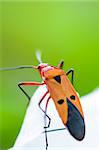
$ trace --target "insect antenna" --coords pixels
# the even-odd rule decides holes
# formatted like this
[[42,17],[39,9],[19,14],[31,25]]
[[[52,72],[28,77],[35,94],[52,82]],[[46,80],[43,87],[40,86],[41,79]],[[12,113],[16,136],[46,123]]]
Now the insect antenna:
[[41,54],[41,52],[40,51],[36,51],[36,56],[39,63],[42,63]]
[[5,68],[0,68],[0,72],[1,71],[13,70],[20,69],[29,68],[33,68],[33,66],[16,66],[18,67],[13,67],[9,68],[11,67]]
[[[15,66],[17,67],[12,67],[4,68],[0,68],[0,71],[15,70],[19,69],[32,68],[37,69],[37,67],[35,66]],[[40,51],[37,51],[36,54],[37,59],[40,64],[41,62],[42,64],[41,55]]]

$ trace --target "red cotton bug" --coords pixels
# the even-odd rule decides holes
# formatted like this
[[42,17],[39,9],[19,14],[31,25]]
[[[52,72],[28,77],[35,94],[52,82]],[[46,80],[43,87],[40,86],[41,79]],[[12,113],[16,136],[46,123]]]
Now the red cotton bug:
[[[37,53],[37,58],[40,64],[37,66],[20,66],[12,68],[1,68],[0,70],[13,70],[18,69],[31,68],[36,69],[39,73],[43,81],[42,83],[36,82],[21,82],[17,85],[30,101],[31,98],[30,97],[22,87],[23,86],[35,86],[46,85],[47,89],[47,91],[43,96],[40,101],[38,105],[40,109],[44,112],[45,116],[44,118],[45,122],[45,128],[44,126],[45,132],[46,146],[46,150],[47,150],[48,146],[47,133],[47,128],[49,128],[50,127],[51,119],[47,114],[47,109],[49,100],[52,98],[52,101],[53,99],[57,111],[65,127],[66,128],[67,128],[71,135],[76,139],[80,141],[83,140],[83,139],[85,135],[85,127],[84,116],[82,108],[80,102],[80,100],[73,86],[74,72],[74,71],[75,70],[71,69],[65,73],[63,69],[62,71],[62,67],[64,63],[63,61],[60,62],[57,67],[51,66],[45,63],[42,63],[41,58],[39,53]],[[42,109],[41,104],[44,99],[49,92],[50,95],[47,100],[45,110]],[[70,83],[70,79],[69,81],[68,76],[71,72],[72,76],[72,80]],[[48,118],[49,122],[47,126],[46,124],[46,118]],[[57,128],[56,130],[58,130]]]

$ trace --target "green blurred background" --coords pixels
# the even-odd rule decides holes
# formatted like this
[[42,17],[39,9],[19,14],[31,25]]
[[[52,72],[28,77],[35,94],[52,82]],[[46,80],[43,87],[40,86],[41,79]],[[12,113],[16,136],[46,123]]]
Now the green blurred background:
[[[92,1],[86,2],[87,1],[77,2],[73,1],[69,2],[66,1],[62,2],[26,2],[22,1],[12,2],[7,1],[3,2],[0,2],[0,67],[11,67],[21,65],[37,65],[38,63],[36,59],[35,54],[36,49],[40,49],[42,53],[42,57],[43,61],[56,66],[61,59],[65,60],[64,70],[68,70],[71,67],[75,69],[75,79],[74,83],[75,87],[81,96],[86,94],[90,92],[98,86],[99,86],[99,2],[90,2]],[[0,71],[0,150],[4,150],[12,146],[17,136],[23,120],[27,105],[27,99],[17,87],[17,83],[21,81],[41,81],[40,77],[37,72],[30,69],[23,69],[25,70],[5,71]],[[26,89],[30,95],[33,95],[35,88],[28,87]]]

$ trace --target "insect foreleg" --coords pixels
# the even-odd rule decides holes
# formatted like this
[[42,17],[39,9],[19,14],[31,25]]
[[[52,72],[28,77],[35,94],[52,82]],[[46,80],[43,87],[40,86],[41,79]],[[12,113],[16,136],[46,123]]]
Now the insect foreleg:
[[21,86],[37,86],[45,84],[45,83],[32,82],[20,82],[18,85],[18,86],[28,99],[30,101],[31,98]]
[[69,69],[66,73],[67,77],[71,72],[72,74],[72,80],[71,81],[73,85],[74,77],[74,69],[70,68],[72,69]]
[[24,91],[20,84],[18,84],[18,86],[24,94],[25,94],[29,101],[30,101],[31,97],[27,94],[25,90]]

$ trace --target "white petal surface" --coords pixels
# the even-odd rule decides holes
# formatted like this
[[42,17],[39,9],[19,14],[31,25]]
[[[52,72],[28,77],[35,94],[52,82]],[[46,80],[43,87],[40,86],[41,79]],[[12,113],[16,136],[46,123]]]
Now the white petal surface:
[[[19,134],[17,138],[14,146],[13,149],[19,149],[19,148],[21,149],[28,148],[31,143],[33,142],[33,138],[34,139],[43,132],[44,124],[44,114],[40,109],[38,106],[38,104],[41,98],[46,91],[47,90],[45,86],[43,86],[43,90],[42,89],[42,87],[39,87],[38,89],[33,96],[27,109],[24,121],[23,122],[22,127]],[[41,93],[41,89],[42,91]]]
[[[48,138],[49,146],[48,150],[67,150],[65,149],[72,150],[78,150],[76,149],[83,150],[99,150],[99,89],[97,89],[90,94],[89,94],[81,98],[81,101],[84,113],[86,126],[86,134],[84,140],[79,142],[72,137],[67,130],[57,131],[48,133]],[[42,96],[46,91],[46,87],[44,86],[40,86],[42,87],[39,87],[32,98],[26,113],[24,121],[20,132],[14,145],[13,150],[45,150],[45,142],[44,135],[42,132],[44,131],[43,126],[44,128],[44,116],[43,112],[39,109],[38,104],[39,101]],[[61,128],[63,128],[64,127],[58,115],[52,100],[50,100],[48,107],[48,113],[52,120],[51,123],[50,129]],[[45,101],[44,100],[42,107],[44,107],[45,103]]]

